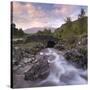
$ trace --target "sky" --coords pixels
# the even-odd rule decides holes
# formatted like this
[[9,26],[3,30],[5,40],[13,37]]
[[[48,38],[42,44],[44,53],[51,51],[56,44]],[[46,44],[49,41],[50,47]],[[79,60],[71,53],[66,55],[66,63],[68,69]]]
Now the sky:
[[87,6],[76,5],[72,5],[56,4],[50,4],[42,3],[38,3],[24,2],[14,1],[13,4],[13,23],[15,23],[17,28],[22,28],[24,30],[29,28],[42,27],[46,28],[48,27],[52,27],[56,28],[60,27],[64,22],[65,24],[65,22],[66,17],[70,17],[73,19],[71,20],[76,20],[78,16],[80,13],[81,8],[83,8],[85,11],[87,16]]

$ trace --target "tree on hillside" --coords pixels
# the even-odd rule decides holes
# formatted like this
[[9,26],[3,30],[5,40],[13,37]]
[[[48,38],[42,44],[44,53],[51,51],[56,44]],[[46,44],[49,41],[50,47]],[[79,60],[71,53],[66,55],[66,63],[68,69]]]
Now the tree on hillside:
[[15,29],[16,27],[16,26],[13,22],[11,25],[11,29]]
[[85,23],[85,17],[84,19],[85,15],[85,10],[82,8],[79,15],[78,14],[79,25],[80,29],[79,27],[80,31],[80,35],[81,34],[85,31],[84,25],[85,27],[84,23],[85,25],[84,21]]
[[17,29],[15,24],[13,22],[11,25],[11,32],[13,36],[17,35],[18,31],[18,29]]
[[71,17],[66,17],[65,21],[66,23],[70,23],[71,21]]
[[40,35],[51,35],[52,34],[50,29],[46,29],[46,28],[42,31],[38,31],[37,34]]
[[82,7],[80,13],[78,16],[78,18],[83,18],[85,15],[85,11]]
[[72,28],[72,22],[71,17],[66,17],[65,21],[67,25],[67,30],[71,30]]
[[19,30],[18,28],[18,34],[21,36],[25,35],[24,34],[24,32],[21,27]]
[[51,34],[51,30],[50,29],[46,29],[46,27],[43,32],[45,33],[43,34],[50,35]]
[[16,26],[13,22],[11,25],[11,32],[13,37],[22,37],[24,34],[23,30],[20,28],[21,29],[16,28]]
[[41,35],[42,33],[42,31],[39,31],[35,34]]

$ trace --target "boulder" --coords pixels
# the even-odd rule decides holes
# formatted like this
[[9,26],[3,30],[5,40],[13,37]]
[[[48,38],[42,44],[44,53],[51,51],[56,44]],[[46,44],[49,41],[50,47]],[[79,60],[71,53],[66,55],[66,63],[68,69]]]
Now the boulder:
[[80,49],[74,49],[66,51],[66,53],[64,55],[65,57],[69,62],[73,64],[79,68],[81,68],[86,69],[87,67],[87,60],[88,62],[87,57],[87,49],[81,48],[82,49],[78,48]]
[[15,65],[19,65],[19,63],[23,58],[23,53],[21,49],[22,48],[13,48],[13,57],[14,63],[13,64]]
[[31,69],[26,72],[25,73],[25,78],[23,79],[28,80],[35,81],[39,80],[43,80],[47,78],[49,74],[50,70],[49,69],[49,65],[47,60],[43,59],[35,60],[38,61],[34,63]]
[[61,50],[65,50],[65,46],[61,44],[58,44],[54,47],[57,49],[61,51]]

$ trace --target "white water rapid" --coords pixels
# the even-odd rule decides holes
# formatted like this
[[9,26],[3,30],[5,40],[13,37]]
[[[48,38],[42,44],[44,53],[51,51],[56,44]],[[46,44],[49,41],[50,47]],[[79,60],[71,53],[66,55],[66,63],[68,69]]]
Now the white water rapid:
[[50,67],[50,73],[48,77],[44,80],[37,84],[40,86],[51,86],[55,85],[53,86],[66,85],[74,85],[87,84],[87,78],[86,80],[87,76],[87,71],[81,70],[83,69],[78,69],[74,66],[68,63],[65,59],[62,53],[62,52],[59,51],[55,49],[48,48],[48,49],[43,50],[38,54],[40,55],[44,55],[45,57],[45,54],[48,58],[47,57]]
[[49,64],[49,68],[50,72],[47,78],[41,81],[33,81],[27,80],[29,81],[24,80],[24,75],[21,73],[20,75],[16,74],[14,76],[14,87],[17,88],[33,87],[49,86],[55,86],[70,85],[76,85],[87,84],[88,81],[87,78],[88,73],[87,75],[87,70],[79,69],[74,66],[68,62],[67,61],[64,57],[63,53],[55,49],[49,48],[45,49],[40,51],[42,52],[39,52],[36,56],[36,60],[38,56],[39,57],[45,57],[43,56],[47,57],[44,59],[47,60]]

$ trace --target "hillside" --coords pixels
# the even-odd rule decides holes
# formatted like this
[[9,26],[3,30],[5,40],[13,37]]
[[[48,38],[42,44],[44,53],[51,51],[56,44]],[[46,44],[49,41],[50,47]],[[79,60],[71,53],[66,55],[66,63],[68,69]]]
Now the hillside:
[[68,39],[70,37],[71,39],[71,36],[79,36],[85,34],[87,34],[87,21],[88,17],[84,17],[77,20],[73,21],[72,22],[63,24],[63,25],[55,30],[55,36],[56,36],[61,39],[61,38],[64,39]]

